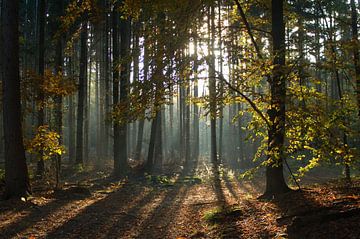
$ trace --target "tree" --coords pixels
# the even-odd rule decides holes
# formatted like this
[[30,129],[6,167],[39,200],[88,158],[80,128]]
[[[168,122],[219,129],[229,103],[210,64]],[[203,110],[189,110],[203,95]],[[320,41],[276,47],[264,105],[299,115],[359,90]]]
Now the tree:
[[[63,100],[61,95],[57,95],[54,100],[56,105],[55,114],[55,126],[56,130],[60,137],[59,140],[59,144],[63,143],[62,142],[62,137],[63,117],[63,113],[62,108],[63,104]],[[55,62],[55,68],[56,74],[63,76],[63,37],[58,37],[58,39],[56,39]],[[60,175],[61,167],[61,161],[62,157],[60,153],[59,155],[56,156],[56,186],[58,187]],[[56,5],[57,13],[57,22],[60,27],[60,18],[63,14],[64,7],[63,2],[64,1],[59,1],[57,7]]]
[[[129,93],[129,86],[130,66],[128,58],[129,58],[129,52],[131,41],[131,23],[130,19],[122,17],[119,24],[120,30],[120,54],[121,58],[120,67],[120,104],[124,106],[123,110],[128,113],[129,109],[129,101],[128,97]],[[119,133],[119,159],[119,163],[116,169],[116,174],[124,175],[128,170],[128,139],[127,135],[128,129],[128,124],[126,120],[125,121],[120,124]],[[125,114],[126,119],[128,118]]]
[[30,192],[30,186],[24,147],[23,143],[21,111],[20,94],[19,56],[19,33],[18,29],[19,21],[19,1],[9,0],[3,1],[1,19],[2,24],[1,33],[1,49],[3,89],[3,124],[4,130],[5,152],[5,198],[27,196]]
[[211,32],[211,38],[209,47],[210,53],[209,82],[209,86],[210,108],[210,116],[211,138],[211,153],[210,155],[211,161],[214,167],[214,172],[217,173],[218,171],[217,167],[218,165],[217,153],[216,120],[217,103],[216,100],[216,92],[215,57],[215,53],[214,55],[215,47],[215,8],[213,5],[209,8],[210,12],[208,22],[209,32]]
[[[46,4],[46,0],[40,0],[38,6],[38,17],[37,15],[38,21],[38,62],[38,72],[37,72],[40,77],[44,77],[45,63],[45,26]],[[43,126],[45,122],[45,111],[44,106],[45,98],[44,93],[41,89],[39,92],[38,101],[39,107],[38,105],[37,126],[39,127]],[[37,175],[41,178],[44,173],[45,168],[44,162],[42,157],[40,156],[37,167]]]
[[283,173],[283,162],[285,159],[284,149],[285,131],[285,109],[286,87],[285,60],[285,27],[283,17],[283,0],[272,0],[271,8],[272,14],[272,27],[273,49],[273,64],[274,66],[272,76],[269,80],[271,94],[270,105],[270,109],[268,110],[268,114],[270,122],[270,127],[268,130],[268,154],[269,152],[268,164],[266,168],[266,190],[263,197],[272,197],[290,190],[285,181]]
[[351,21],[352,31],[353,51],[353,59],[355,71],[356,92],[357,96],[358,106],[359,110],[358,115],[360,118],[360,63],[359,50],[358,29],[357,11],[355,3],[355,0],[351,0],[350,5],[351,3],[351,15],[352,23]]
[[85,93],[85,89],[87,86],[87,33],[88,35],[87,26],[87,22],[83,22],[81,27],[80,48],[80,67],[79,82],[78,97],[77,120],[77,124],[76,147],[76,164],[82,165],[84,161],[83,156],[84,141],[83,143],[84,136],[84,109],[86,97]]

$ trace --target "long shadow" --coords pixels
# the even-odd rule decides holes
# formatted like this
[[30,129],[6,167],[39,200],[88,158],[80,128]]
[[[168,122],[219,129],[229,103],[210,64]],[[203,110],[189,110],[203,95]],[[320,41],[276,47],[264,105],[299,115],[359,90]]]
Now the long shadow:
[[[186,177],[190,177],[194,175],[195,170],[194,166],[197,164],[190,163],[192,164],[187,164],[175,183],[175,187],[171,190],[169,190],[163,199],[147,218],[146,220],[141,223],[142,229],[137,233],[136,238],[142,239],[145,238],[149,239],[152,238],[156,239],[159,238],[169,238],[169,235],[165,234],[169,233],[170,225],[173,223],[185,197],[189,189],[189,186],[183,185],[181,181]],[[151,235],[150,232],[156,232],[157,235]],[[116,236],[120,239],[122,234]]]
[[0,234],[1,235],[5,237],[3,238],[12,238],[16,236],[18,234],[33,226],[40,221],[46,218],[55,212],[60,210],[70,204],[77,199],[69,199],[65,200],[55,200],[43,206],[33,206],[29,209],[30,213],[26,216],[9,225],[4,228],[1,229]]
[[[82,200],[90,196],[88,195],[66,195],[66,190],[62,196],[55,196],[54,200],[42,206],[38,206],[34,204],[28,204],[26,208],[22,207],[18,211],[27,209],[30,211],[28,215],[19,219],[12,223],[1,229],[0,234],[6,238],[10,238],[14,237],[18,234],[32,227],[39,222],[47,218],[56,212],[58,212],[63,208],[71,204],[75,201]],[[103,183],[101,187],[106,187],[115,182],[107,178],[102,180]],[[89,188],[91,190],[96,187],[95,185]]]
[[[162,196],[164,191],[155,188],[144,196],[140,196],[138,200],[133,200],[143,193],[145,186],[142,185],[125,186],[123,190],[113,193],[107,197],[87,207],[73,218],[68,221],[48,234],[46,238],[121,238],[141,221],[141,211],[148,206],[150,207],[154,200]],[[172,202],[175,198],[180,187],[174,187],[174,189],[167,192],[159,205],[151,212],[151,216],[160,212],[153,212],[162,207],[163,202],[171,201]],[[140,225],[147,225],[148,221],[146,221]]]
[[234,188],[233,183],[229,178],[228,176],[224,176],[223,179],[225,185],[228,190],[233,198],[234,198],[238,201],[240,201],[240,199],[237,193]]
[[220,176],[219,168],[217,164],[213,164],[213,187],[216,198],[218,203],[218,207],[220,211],[220,215],[219,216],[221,220],[217,220],[216,223],[218,224],[217,228],[219,238],[229,238],[227,239],[236,238],[241,238],[242,232],[237,228],[236,222],[239,218],[240,214],[239,211],[232,211],[232,208],[228,205],[223,189],[222,184],[222,180]]
[[[118,191],[113,193],[107,197],[89,206],[80,213],[53,231],[47,234],[47,238],[109,238],[107,234],[112,231],[114,224],[121,230],[126,230],[122,228],[128,225],[119,221],[127,221],[137,218],[136,212],[137,213],[157,196],[157,192],[153,191],[147,193],[143,192],[145,188],[138,185],[134,187],[128,186],[127,189]],[[146,194],[135,200],[137,196],[142,194]],[[132,204],[130,207],[126,208],[128,204]]]

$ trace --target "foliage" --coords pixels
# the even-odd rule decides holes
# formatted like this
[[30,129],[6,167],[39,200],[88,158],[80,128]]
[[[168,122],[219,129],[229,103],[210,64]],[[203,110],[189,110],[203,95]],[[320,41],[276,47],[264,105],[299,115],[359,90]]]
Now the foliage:
[[64,146],[60,145],[60,135],[56,132],[50,130],[48,125],[43,125],[45,126],[40,126],[37,130],[36,134],[33,139],[30,140],[25,143],[27,151],[32,154],[35,154],[40,156],[45,160],[49,159],[56,155],[61,155],[66,152]]
[[[22,88],[22,97],[25,102],[30,102],[35,101],[39,107],[52,106],[53,101],[57,97],[64,97],[73,94],[77,89],[74,79],[70,77],[64,76],[61,71],[55,73],[49,69],[45,69],[44,76],[39,75],[32,71],[27,71],[24,79],[21,86]],[[42,101],[42,96],[44,97],[44,101]],[[32,109],[28,109],[29,111]]]

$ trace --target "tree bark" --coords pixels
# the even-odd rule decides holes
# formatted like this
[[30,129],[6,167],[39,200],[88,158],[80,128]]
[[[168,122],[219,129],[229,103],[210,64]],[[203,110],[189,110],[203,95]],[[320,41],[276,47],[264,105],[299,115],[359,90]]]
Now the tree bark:
[[[119,5],[118,1],[116,1],[113,8],[112,17],[112,22],[113,36],[112,34],[113,42],[113,99],[113,110],[116,111],[117,109],[116,107],[119,102],[119,90],[120,78],[119,65],[118,67],[119,61],[119,14],[117,9]],[[114,171],[114,175],[119,176],[121,171],[120,154],[121,154],[120,149],[121,148],[120,141],[120,124],[115,120],[113,123],[113,132],[114,136],[113,141],[113,149]]]
[[[40,77],[44,77],[45,61],[45,26],[46,4],[46,0],[39,0],[37,17],[38,19],[38,72],[37,72]],[[38,105],[37,126],[39,127],[44,125],[45,121],[45,111],[44,106],[45,98],[44,94],[41,89],[39,92],[38,101],[39,107]],[[40,152],[40,154],[37,165],[37,176],[41,178],[43,176],[45,168],[43,157],[43,152]]]
[[83,160],[84,136],[84,109],[86,97],[85,94],[85,90],[87,86],[87,33],[88,35],[87,26],[87,22],[82,23],[80,45],[81,43],[80,50],[80,61],[79,84],[78,97],[77,120],[77,125],[76,148],[76,164],[83,165],[84,159]]
[[21,109],[20,84],[19,67],[19,1],[9,0],[4,0],[2,4],[1,23],[2,21],[1,38],[1,61],[3,89],[3,120],[5,147],[5,198],[27,196],[30,192],[30,186],[23,142],[22,128]]
[[[120,19],[120,54],[121,58],[120,83],[120,104],[125,105],[124,113],[129,110],[129,101],[128,97],[129,93],[129,69],[130,65],[128,60],[131,41],[131,23],[129,18],[125,19]],[[119,125],[119,154],[119,164],[116,172],[121,176],[125,175],[129,171],[128,162],[128,139],[127,135],[128,129],[127,116],[125,116],[125,120]]]
[[209,79],[209,86],[210,108],[210,121],[211,137],[210,135],[211,141],[211,161],[213,165],[215,174],[218,172],[217,145],[216,128],[216,115],[217,117],[216,110],[217,112],[216,105],[216,93],[215,58],[214,52],[215,42],[215,10],[214,6],[210,6],[210,19],[208,23],[211,34],[210,46],[209,47],[210,51],[210,56]]
[[266,168],[266,190],[263,197],[273,197],[290,190],[285,181],[283,173],[283,162],[285,159],[284,150],[285,128],[285,111],[286,85],[284,73],[285,59],[285,28],[283,18],[283,0],[272,0],[272,26],[273,48],[273,61],[274,67],[271,78],[269,79],[271,95],[271,101],[270,103],[271,107],[268,112],[270,123],[270,127],[268,131],[268,139],[269,163]]
[[352,25],[352,38],[354,47],[353,52],[353,58],[355,70],[356,89],[358,105],[359,110],[358,115],[360,118],[360,65],[359,46],[358,32],[357,15],[357,9],[354,0],[351,0],[351,10],[352,14],[351,16],[352,22],[351,27]]

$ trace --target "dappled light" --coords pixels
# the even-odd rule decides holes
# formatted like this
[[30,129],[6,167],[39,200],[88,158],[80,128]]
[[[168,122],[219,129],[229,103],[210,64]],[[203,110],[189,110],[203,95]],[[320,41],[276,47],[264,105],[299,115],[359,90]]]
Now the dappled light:
[[167,239],[298,238],[360,238],[360,80],[359,25],[360,1],[320,0],[152,0],[30,0],[24,1],[0,0],[0,119],[0,238],[50,239],[109,238]]

